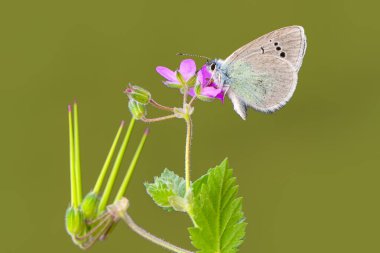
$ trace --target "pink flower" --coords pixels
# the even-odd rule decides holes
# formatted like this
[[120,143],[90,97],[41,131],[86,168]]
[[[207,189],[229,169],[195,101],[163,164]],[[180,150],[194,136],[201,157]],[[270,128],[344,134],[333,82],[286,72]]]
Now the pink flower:
[[220,99],[223,103],[224,101],[225,91],[217,86],[211,79],[211,74],[208,70],[206,65],[203,65],[201,69],[198,71],[197,78],[197,83],[200,87],[198,92],[195,90],[198,88],[190,88],[189,93],[189,95],[193,96],[197,95],[201,100],[203,95],[203,97],[214,99],[212,98]]
[[[169,87],[176,88],[181,88],[183,84],[182,85],[182,81],[188,82],[191,78],[195,76],[196,72],[196,65],[193,59],[185,59],[180,63],[180,67],[178,71],[173,71],[167,68],[162,66],[158,66],[156,69],[157,72],[167,80],[163,82],[163,83]],[[183,80],[179,79],[178,77],[178,73],[182,76]]]
[[[179,70],[173,71],[167,68],[159,65],[156,69],[157,72],[166,79],[163,83],[167,86],[173,88],[183,88],[184,85],[188,85],[189,88],[188,93],[191,96],[197,96],[201,100],[206,101],[210,101],[216,98],[223,102],[224,100],[225,91],[217,86],[211,79],[211,73],[207,70],[207,66],[204,64],[197,74],[196,65],[193,59],[184,59],[180,64]],[[195,85],[195,87],[191,87]]]

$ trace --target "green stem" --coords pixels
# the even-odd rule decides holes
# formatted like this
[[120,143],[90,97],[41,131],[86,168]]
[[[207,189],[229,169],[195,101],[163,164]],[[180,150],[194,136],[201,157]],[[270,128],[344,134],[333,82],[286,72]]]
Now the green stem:
[[135,168],[140,155],[146,140],[149,131],[150,130],[146,129],[142,137],[138,147],[129,166],[129,167],[123,181],[115,198],[114,203],[115,203],[121,199],[125,193]]
[[176,117],[175,115],[167,115],[169,116],[165,116],[156,118],[144,118],[146,117],[141,118],[142,121],[146,123],[150,123],[157,122],[169,119],[172,119]]
[[103,212],[105,209],[113,186],[118,172],[124,155],[125,151],[127,147],[132,130],[135,122],[135,118],[132,118],[129,125],[128,129],[120,148],[113,166],[111,173],[109,177],[105,188],[104,193],[100,201],[98,209],[99,213]]
[[98,239],[102,236],[113,223],[113,220],[111,219],[106,219],[102,224],[98,225],[97,230],[94,232],[90,234],[90,236],[87,241],[79,245],[80,248],[85,250],[88,249],[93,246]]
[[74,147],[74,137],[73,130],[72,113],[72,109],[70,104],[68,107],[69,132],[70,160],[70,171],[71,191],[71,206],[75,208],[79,207],[78,206],[77,194],[76,189],[76,185],[75,166]]
[[98,195],[105,177],[109,167],[111,161],[115,150],[122,131],[125,123],[123,120],[122,122],[115,137],[111,147],[104,164],[98,178],[94,188],[93,192]]
[[185,172],[186,188],[186,192],[188,192],[189,191],[191,186],[190,171],[190,150],[191,146],[192,130],[192,124],[191,117],[189,116],[186,118],[185,119],[187,127],[186,139],[185,152]]
[[78,107],[76,102],[74,102],[74,106],[73,110],[74,116],[74,148],[75,165],[76,185],[77,199],[78,203],[81,203],[82,199],[82,186],[81,171],[80,152],[79,137],[79,133],[78,112]]
[[135,232],[146,239],[154,243],[171,251],[181,253],[194,253],[191,251],[189,251],[181,248],[163,240],[151,234],[142,228],[137,225],[128,214],[129,213],[125,212],[121,215],[121,217],[126,224]]
[[197,96],[196,96],[192,97],[192,98],[189,103],[190,107],[192,105],[197,98]]
[[150,104],[159,109],[162,110],[173,112],[174,110],[175,109],[170,107],[164,106],[162,105],[157,102],[151,98],[149,101]]
[[183,90],[184,94],[183,95],[183,109],[187,103],[188,89],[188,88],[186,85]]

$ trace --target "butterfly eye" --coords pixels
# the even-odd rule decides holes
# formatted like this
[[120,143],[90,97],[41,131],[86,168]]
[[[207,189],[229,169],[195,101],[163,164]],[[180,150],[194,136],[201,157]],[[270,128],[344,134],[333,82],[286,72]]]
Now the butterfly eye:
[[213,63],[210,65],[210,68],[213,72],[215,69],[216,65],[217,64]]

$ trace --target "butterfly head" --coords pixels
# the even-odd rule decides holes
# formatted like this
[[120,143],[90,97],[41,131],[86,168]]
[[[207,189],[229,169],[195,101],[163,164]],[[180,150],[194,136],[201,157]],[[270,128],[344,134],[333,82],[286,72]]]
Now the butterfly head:
[[225,75],[226,77],[226,75],[223,70],[223,60],[219,59],[214,59],[206,62],[206,66],[209,73],[211,73],[211,77],[216,85],[220,88],[223,88],[226,80]]
[[206,63],[207,69],[210,73],[214,73],[216,71],[220,70],[222,63],[222,61],[218,59],[214,59],[212,60],[208,60]]

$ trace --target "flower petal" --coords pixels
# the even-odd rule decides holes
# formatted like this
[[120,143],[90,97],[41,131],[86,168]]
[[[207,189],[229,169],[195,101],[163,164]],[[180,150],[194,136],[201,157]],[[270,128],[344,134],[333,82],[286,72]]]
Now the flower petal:
[[223,91],[220,89],[216,89],[212,87],[204,87],[201,92],[202,95],[210,97],[215,97],[220,93]]
[[193,87],[192,87],[188,90],[188,94],[193,97],[196,95]]
[[224,91],[222,91],[216,96],[214,97],[217,99],[219,99],[223,104],[224,102],[225,95]]
[[212,73],[209,72],[207,66],[208,65],[203,65],[201,69],[203,77],[204,78],[206,79],[209,78],[207,79],[211,78]]
[[201,84],[202,88],[203,87],[206,85],[203,77],[202,71],[200,71],[202,70],[198,71],[197,76],[197,82]]
[[165,78],[170,82],[178,82],[176,76],[175,72],[167,68],[162,66],[158,66],[156,69],[156,70],[159,74]]
[[196,65],[194,60],[190,59],[186,59],[181,62],[179,71],[187,82],[191,77],[195,75],[196,71]]
[[203,65],[200,71],[198,71],[198,76],[197,74],[198,81],[201,85],[202,87],[211,86],[215,86],[210,83],[211,74],[208,70],[206,65]]

